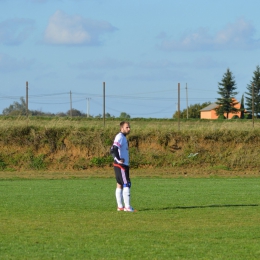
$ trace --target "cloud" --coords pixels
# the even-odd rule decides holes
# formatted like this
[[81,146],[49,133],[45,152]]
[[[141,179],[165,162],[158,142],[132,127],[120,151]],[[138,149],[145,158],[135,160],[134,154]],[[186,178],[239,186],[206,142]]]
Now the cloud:
[[8,55],[0,53],[0,72],[10,72],[29,69],[35,64],[35,60],[33,59],[29,59],[29,60],[24,58],[19,60],[12,57]]
[[160,48],[165,51],[199,51],[226,50],[243,49],[241,50],[250,49],[255,49],[260,48],[260,39],[254,39],[255,29],[253,25],[249,22],[243,19],[239,19],[234,23],[227,24],[223,29],[212,35],[207,28],[200,28],[195,31],[188,33],[184,34],[179,40],[171,39],[164,37],[161,42]]
[[72,45],[96,45],[100,44],[100,36],[105,33],[110,33],[116,30],[111,24],[105,21],[100,21],[83,18],[82,16],[76,15],[71,15],[73,16],[68,15],[63,12],[58,10],[50,17],[49,23],[45,32],[44,39],[46,43],[51,44],[56,44],[61,45],[59,44]]
[[34,29],[34,21],[29,19],[17,18],[16,19],[12,19],[6,20],[0,23],[0,43],[7,45],[19,45],[25,41],[27,39]]

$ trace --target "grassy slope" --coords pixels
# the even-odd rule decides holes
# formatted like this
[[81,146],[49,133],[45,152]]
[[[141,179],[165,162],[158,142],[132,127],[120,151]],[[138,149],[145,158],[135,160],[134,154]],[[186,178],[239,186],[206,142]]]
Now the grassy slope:
[[[228,120],[224,121],[192,120],[185,120],[180,122],[180,130],[178,130],[179,123],[175,120],[143,119],[131,119],[132,132],[129,136],[132,168],[145,169],[152,172],[151,168],[167,169],[168,173],[173,175],[177,172],[183,174],[213,174],[221,172],[243,175],[259,174],[260,161],[257,159],[260,152],[260,121],[255,121],[254,128],[251,120]],[[73,172],[80,175],[80,171],[95,168],[102,170],[102,167],[111,166],[112,160],[108,151],[115,134],[119,129],[119,119],[107,120],[105,128],[102,120],[71,118],[2,118],[0,120],[0,170],[7,172],[12,176],[11,171],[33,171],[30,175],[37,171]]]

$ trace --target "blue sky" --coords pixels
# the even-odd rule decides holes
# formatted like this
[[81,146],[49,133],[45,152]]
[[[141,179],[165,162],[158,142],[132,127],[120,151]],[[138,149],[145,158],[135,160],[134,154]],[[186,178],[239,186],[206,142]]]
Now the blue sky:
[[189,105],[197,103],[216,102],[218,85],[227,69],[231,69],[236,81],[238,94],[236,98],[240,100],[252,78],[256,66],[260,64],[260,18],[259,14],[260,4],[258,0],[217,1],[201,0],[136,0],[130,1],[114,0],[0,0],[0,112],[14,102],[25,96],[27,80],[29,84],[29,109],[55,113],[66,112],[70,109],[70,90],[72,99],[72,107],[86,113],[89,104],[89,114],[95,116],[103,113],[103,81],[106,85],[106,112],[113,116],[119,116],[122,111],[133,117],[146,117],[171,118],[176,110],[178,99],[177,85],[181,84],[181,110],[186,108],[187,100]]

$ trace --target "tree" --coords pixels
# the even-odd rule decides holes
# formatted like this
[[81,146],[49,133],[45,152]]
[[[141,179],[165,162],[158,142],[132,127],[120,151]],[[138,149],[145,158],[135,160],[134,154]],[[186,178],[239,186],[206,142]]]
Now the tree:
[[247,85],[247,88],[248,92],[245,92],[247,96],[245,97],[246,99],[246,108],[251,111],[253,106],[252,100],[254,103],[254,112],[256,115],[257,117],[260,112],[260,67],[258,66],[257,66],[251,81],[250,80],[250,84]]
[[57,114],[56,112],[56,116],[61,117],[66,117],[67,116],[66,113],[62,112],[58,112]]
[[104,117],[100,114],[96,115],[98,116],[95,116],[95,118],[100,118]]
[[110,113],[106,113],[105,116],[105,118],[113,118],[115,117],[110,114]]
[[119,117],[119,118],[130,119],[131,118],[130,115],[125,112],[121,112],[120,116]]
[[[201,104],[199,104],[199,103],[191,105],[188,108],[188,114],[189,118],[200,118],[200,110],[204,108],[205,107],[206,107],[212,103],[210,102],[205,102]],[[180,111],[180,118],[186,118],[187,116],[187,109],[183,109],[185,110]],[[178,112],[177,110],[173,116],[173,118],[178,118]]]
[[19,102],[15,102],[7,108],[4,109],[2,113],[4,115],[9,115],[13,116],[22,115],[26,115],[26,107],[27,109],[26,103],[24,99],[24,97],[20,97],[20,104]]
[[239,103],[235,100],[235,96],[239,93],[235,91],[236,89],[236,85],[234,77],[232,73],[229,68],[228,68],[226,72],[223,76],[222,81],[218,83],[218,87],[219,91],[217,92],[221,97],[216,99],[219,100],[215,103],[219,105],[215,110],[217,115],[222,115],[226,114],[226,118],[228,118],[229,113],[238,113],[240,109],[235,108],[235,105]]
[[72,110],[68,110],[66,114],[69,116],[71,115],[74,116],[82,116],[82,114],[79,110],[72,108]]

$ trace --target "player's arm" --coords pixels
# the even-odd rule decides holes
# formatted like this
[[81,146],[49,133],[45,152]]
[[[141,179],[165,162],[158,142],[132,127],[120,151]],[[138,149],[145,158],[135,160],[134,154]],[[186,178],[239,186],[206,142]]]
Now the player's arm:
[[118,162],[119,163],[123,163],[124,161],[124,159],[122,158],[120,158],[118,148],[116,145],[113,145],[111,148],[111,155],[113,156],[114,160]]

